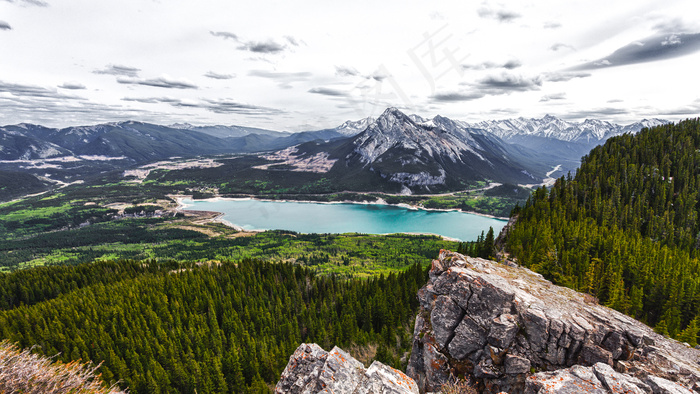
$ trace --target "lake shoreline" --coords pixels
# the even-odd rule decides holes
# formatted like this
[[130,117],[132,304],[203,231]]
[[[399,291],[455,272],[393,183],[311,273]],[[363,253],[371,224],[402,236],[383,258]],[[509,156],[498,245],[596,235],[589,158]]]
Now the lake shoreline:
[[[378,202],[338,201],[313,201],[291,200],[266,199],[253,196],[239,197],[229,197],[217,196],[204,199],[194,200],[191,195],[169,195],[177,204],[176,211],[197,215],[197,212],[208,212],[209,216],[205,221],[216,223],[221,223],[238,231],[253,234],[270,230],[271,229],[264,230],[258,229],[252,230],[246,229],[241,226],[224,219],[225,213],[210,210],[204,211],[186,209],[194,205],[185,203],[185,199],[194,202],[210,202],[214,203],[224,201],[255,201],[275,203],[296,203],[330,205],[344,204],[361,205],[375,205],[401,208],[414,211],[439,212],[450,212],[470,214],[481,217],[498,220],[507,221],[508,219],[485,214],[480,214],[472,212],[466,212],[459,209],[441,209],[427,208],[404,203],[396,204],[390,204],[380,198]],[[417,235],[427,235],[436,236],[448,241],[457,242],[465,242],[457,238],[432,232],[412,231],[397,232],[377,232],[376,235],[402,234]],[[363,233],[361,230],[356,232]],[[348,231],[351,233],[356,231]]]
[[503,217],[472,211],[465,211],[458,208],[445,209],[437,208],[427,208],[422,206],[404,203],[395,204],[391,204],[380,198],[374,202],[345,200],[339,201],[321,201],[307,200],[285,199],[275,199],[263,198],[253,195],[242,197],[234,197],[216,196],[204,199],[200,199],[194,200],[193,195],[171,195],[170,197],[176,200],[178,204],[177,210],[181,209],[181,200],[188,198],[194,201],[204,201],[208,202],[227,201],[241,201],[252,200],[270,202],[293,202],[319,204],[346,204],[369,205],[383,205],[399,207],[414,210],[420,210],[432,212],[457,212],[471,214],[487,218],[499,220],[508,221],[509,217]]

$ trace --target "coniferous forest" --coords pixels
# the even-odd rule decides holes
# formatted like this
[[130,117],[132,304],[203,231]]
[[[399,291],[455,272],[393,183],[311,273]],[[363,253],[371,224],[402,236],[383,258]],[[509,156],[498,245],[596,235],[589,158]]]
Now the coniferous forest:
[[699,213],[700,209],[700,118],[643,130],[637,135],[628,134],[612,138],[586,155],[576,176],[561,177],[550,191],[544,188],[537,189],[522,209],[516,207],[512,213],[518,217],[507,238],[507,251],[521,263],[555,282],[596,296],[600,303],[633,316],[654,327],[657,331],[694,344],[697,338],[700,309]]
[[[503,239],[496,239],[492,228],[473,242],[456,244],[421,236],[304,235],[284,232],[269,232],[246,238],[209,238],[192,230],[166,226],[167,219],[151,218],[98,222],[89,229],[59,229],[33,236],[22,233],[3,241],[2,256],[10,272],[0,272],[0,338],[62,362],[79,360],[102,363],[98,371],[107,384],[116,383],[134,393],[269,393],[294,350],[301,342],[315,342],[327,349],[339,345],[364,362],[376,359],[403,370],[410,350],[412,323],[418,308],[416,293],[426,280],[427,270],[414,262],[427,263],[434,249],[453,246],[465,254],[491,259],[505,242],[506,251],[521,264],[555,282],[595,296],[600,303],[630,315],[681,341],[697,344],[700,319],[700,118],[612,138],[586,155],[577,174],[559,178],[551,189],[537,188],[523,207],[516,206],[511,213],[516,220]],[[63,264],[20,269],[29,259],[44,258],[59,246]],[[367,277],[357,264],[372,262],[369,272],[385,274]],[[105,258],[105,250],[129,259]],[[101,249],[106,236],[117,242]],[[296,264],[279,262],[292,257]]]
[[23,348],[35,346],[34,351],[68,362],[72,360],[103,362],[99,371],[106,382],[117,382],[134,393],[213,393],[268,392],[286,365],[288,358],[301,342],[315,342],[328,349],[334,345],[370,352],[369,356],[400,368],[411,345],[409,329],[418,307],[416,292],[427,280],[427,272],[418,264],[400,273],[366,279],[340,279],[333,275],[318,276],[303,266],[246,259],[238,262],[210,263],[188,263],[120,260],[70,266],[41,267],[1,274],[0,335]]

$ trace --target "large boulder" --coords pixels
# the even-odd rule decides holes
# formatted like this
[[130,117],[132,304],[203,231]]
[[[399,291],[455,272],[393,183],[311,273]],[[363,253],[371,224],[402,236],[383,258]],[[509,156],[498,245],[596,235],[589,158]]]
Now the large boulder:
[[436,391],[453,376],[464,376],[484,392],[574,393],[584,389],[594,392],[664,393],[687,392],[700,386],[700,351],[654,333],[649,327],[625,315],[597,304],[592,297],[553,284],[538,274],[513,264],[507,265],[442,250],[438,260],[433,260],[429,281],[418,293],[421,309],[415,323],[412,352],[406,373],[418,383],[421,392]]
[[316,344],[301,344],[291,357],[275,388],[275,393],[304,394],[329,393],[338,394],[418,394],[418,384],[402,372],[376,361],[366,370],[362,364],[340,348],[335,347],[328,353]]

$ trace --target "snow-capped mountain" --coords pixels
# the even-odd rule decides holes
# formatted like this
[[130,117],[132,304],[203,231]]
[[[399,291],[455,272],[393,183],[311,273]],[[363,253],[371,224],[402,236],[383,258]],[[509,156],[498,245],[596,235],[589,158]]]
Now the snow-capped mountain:
[[657,119],[644,120],[625,126],[605,121],[590,119],[580,122],[574,122],[566,121],[551,115],[547,115],[542,118],[522,118],[486,121],[470,124],[470,127],[483,129],[507,141],[517,136],[525,136],[551,138],[568,142],[588,144],[596,144],[601,143],[611,137],[627,133],[635,133],[646,127],[652,127],[668,123],[668,121]]
[[361,119],[357,121],[353,121],[349,120],[334,129],[333,130],[343,136],[348,137],[356,135],[365,130],[368,126],[376,121],[376,118],[370,117],[366,117],[368,118]]
[[623,126],[623,133],[635,133],[639,131],[644,128],[649,128],[666,124],[670,123],[669,121],[661,119],[653,118],[651,119],[644,119],[638,122],[636,122],[626,126]]
[[[350,139],[336,140],[324,143],[316,142],[300,145],[294,153],[296,162],[321,156],[335,163],[329,167],[328,175],[335,182],[355,190],[365,188],[411,192],[427,192],[450,189],[465,188],[467,184],[486,179],[502,182],[533,183],[543,178],[548,166],[527,157],[525,148],[515,147],[490,134],[465,128],[462,124],[441,116],[429,120],[417,117],[410,117],[395,108],[389,108],[363,131]],[[532,156],[538,156],[533,152],[528,152]]]
[[616,135],[637,132],[643,128],[668,123],[658,119],[645,120],[624,126],[605,121],[589,119],[582,122],[571,122],[549,115],[542,118],[521,118],[470,123],[451,119],[438,115],[430,119],[415,115],[407,115],[395,108],[388,108],[378,119],[367,118],[353,122],[349,121],[332,130],[344,135],[354,135],[347,141],[302,145],[294,152],[295,160],[310,160],[322,154],[324,158],[335,161],[329,172],[340,178],[351,176],[354,183],[368,178],[369,173],[380,176],[382,180],[413,190],[434,191],[439,189],[452,188],[477,180],[531,184],[541,182],[547,172],[556,167],[563,173],[576,170],[580,158],[593,147]]
[[311,166],[316,171],[327,171],[332,179],[350,190],[361,190],[432,191],[463,188],[480,180],[533,184],[541,182],[544,175],[555,167],[564,172],[577,170],[580,158],[594,146],[613,136],[667,123],[658,119],[645,120],[624,126],[600,120],[570,122],[549,115],[539,119],[522,118],[471,123],[450,119],[439,115],[429,119],[416,115],[407,115],[395,108],[389,108],[379,117],[346,122],[336,128],[298,133],[280,132],[241,126],[195,126],[188,124],[165,126],[133,121],[118,122],[58,129],[29,124],[20,124],[0,127],[0,170],[19,171],[68,183],[84,177],[124,167],[176,157],[189,157],[214,154],[269,152],[296,146],[288,160],[322,165]]
[[406,115],[394,108],[389,108],[374,122],[369,125],[353,142],[356,146],[354,152],[360,155],[362,161],[370,164],[390,149],[400,149],[413,152],[414,157],[427,156],[431,157],[444,156],[455,162],[461,161],[461,151],[474,151],[474,147],[470,146],[468,140],[474,143],[476,148],[481,149],[474,141],[455,132],[454,123],[445,118],[438,118],[448,127],[426,127],[416,123]]

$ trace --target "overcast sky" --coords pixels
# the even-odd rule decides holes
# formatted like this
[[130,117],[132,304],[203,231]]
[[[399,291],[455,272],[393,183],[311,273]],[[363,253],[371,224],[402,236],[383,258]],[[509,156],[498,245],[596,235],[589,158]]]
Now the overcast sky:
[[35,123],[56,127],[92,124],[130,119],[157,123],[234,124],[293,131],[325,128],[380,113],[389,105],[430,118],[438,114],[466,121],[554,115],[571,121],[593,118],[623,123],[654,117],[677,120],[700,115],[700,21],[697,0],[625,1],[616,0],[479,2],[475,1],[355,1],[103,0],[0,0],[0,124]]

